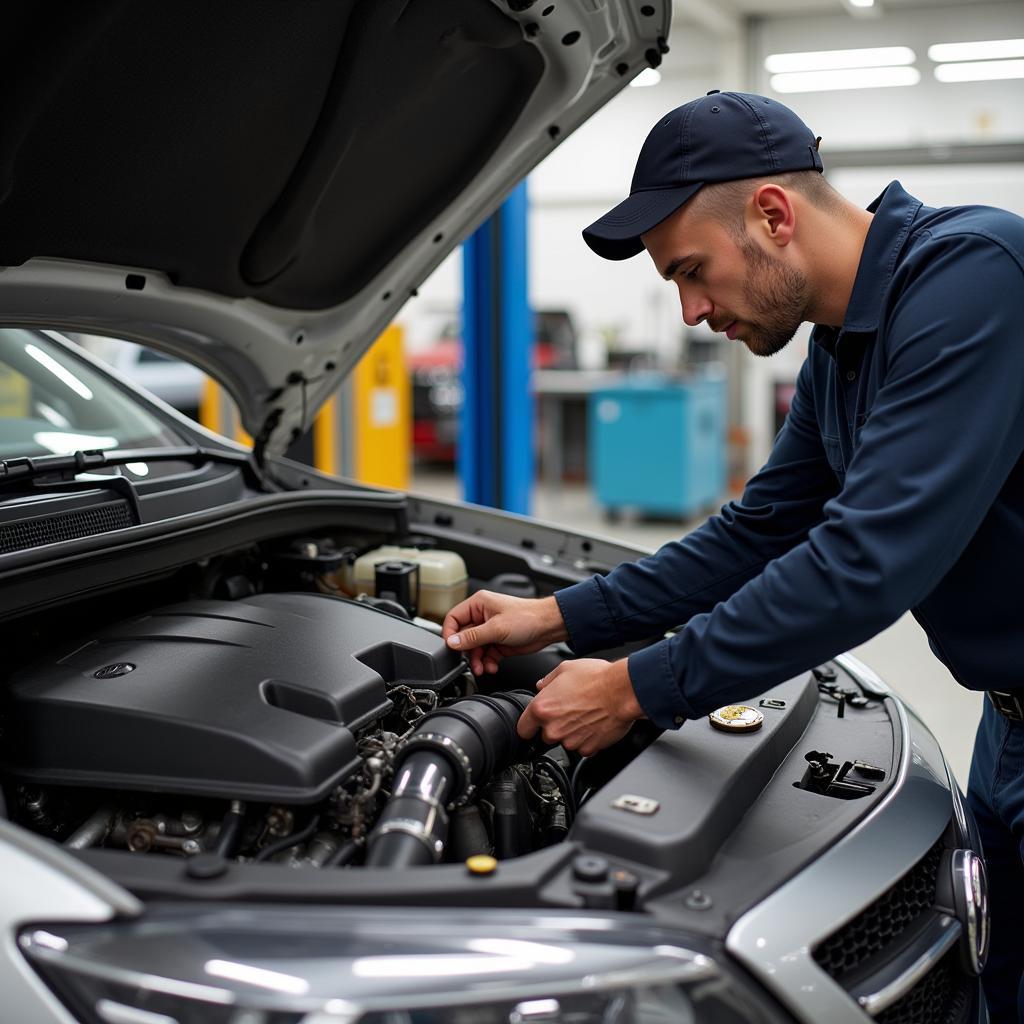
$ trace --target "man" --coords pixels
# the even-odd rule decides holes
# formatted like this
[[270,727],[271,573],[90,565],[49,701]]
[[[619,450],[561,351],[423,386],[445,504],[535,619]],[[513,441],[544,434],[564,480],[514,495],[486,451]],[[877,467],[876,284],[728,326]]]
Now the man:
[[987,701],[975,748],[968,795],[983,832],[995,909],[987,996],[994,1021],[1016,1019],[1022,962],[1014,936],[1024,909],[1024,602],[1019,595],[1024,565],[1024,219],[984,207],[928,209],[893,182],[865,212],[844,199],[823,179],[817,139],[792,111],[767,97],[716,91],[673,110],[653,128],[640,153],[629,198],[583,232],[589,247],[607,259],[625,259],[646,249],[658,273],[677,288],[686,324],[706,323],[764,357],[781,350],[804,320],[816,324],[788,416],[766,464],[736,500],[692,534],[639,561],[532,602],[481,592],[454,608],[443,625],[448,644],[467,653],[474,673],[495,672],[500,660],[566,638],[578,655],[685,624],[677,633],[614,663],[585,658],[567,661],[537,684],[539,691],[518,728],[587,755],[619,739],[639,716],[670,729],[724,704],[750,697],[872,637],[911,608],[937,655],[966,688],[998,692]]

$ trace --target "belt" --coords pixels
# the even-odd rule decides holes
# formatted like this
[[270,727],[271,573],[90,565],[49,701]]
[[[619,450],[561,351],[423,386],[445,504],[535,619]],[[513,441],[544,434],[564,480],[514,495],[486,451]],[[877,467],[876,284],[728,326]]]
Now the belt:
[[1024,722],[1024,693],[1020,693],[986,690],[986,696],[996,710],[1009,720],[1017,722]]

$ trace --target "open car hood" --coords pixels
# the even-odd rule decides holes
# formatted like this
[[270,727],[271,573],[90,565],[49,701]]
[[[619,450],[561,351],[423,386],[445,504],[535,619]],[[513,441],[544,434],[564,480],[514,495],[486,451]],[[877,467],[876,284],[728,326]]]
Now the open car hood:
[[452,248],[485,219],[520,178],[661,53],[670,18],[669,0],[398,0],[220,0],[216,3],[67,3],[60,11],[24,0],[7,17],[0,49],[9,86],[0,98],[0,323],[62,328],[137,340],[189,360],[221,381],[238,404],[245,427],[272,452],[285,449],[413,292]]

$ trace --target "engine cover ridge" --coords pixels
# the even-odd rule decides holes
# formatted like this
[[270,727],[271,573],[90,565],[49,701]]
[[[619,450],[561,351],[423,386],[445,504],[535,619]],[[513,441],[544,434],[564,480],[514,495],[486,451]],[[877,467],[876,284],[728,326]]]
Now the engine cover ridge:
[[363,604],[317,593],[262,594],[240,601],[198,600],[167,606],[118,623],[56,651],[13,675],[6,702],[9,721],[17,723],[2,751],[4,768],[19,777],[53,784],[106,787],[303,804],[320,800],[359,766],[355,733],[385,715],[391,706],[386,690],[394,683],[433,688],[444,686],[463,671],[462,660],[435,634]]

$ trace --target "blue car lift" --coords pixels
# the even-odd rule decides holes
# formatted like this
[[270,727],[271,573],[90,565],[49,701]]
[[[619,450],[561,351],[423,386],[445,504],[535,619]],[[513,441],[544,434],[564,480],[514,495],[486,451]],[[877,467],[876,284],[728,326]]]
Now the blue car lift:
[[497,212],[463,244],[463,403],[461,408],[458,462],[465,500],[528,515],[534,468],[533,435],[533,404],[530,382],[533,324],[527,296],[527,195],[525,182],[516,187]]

